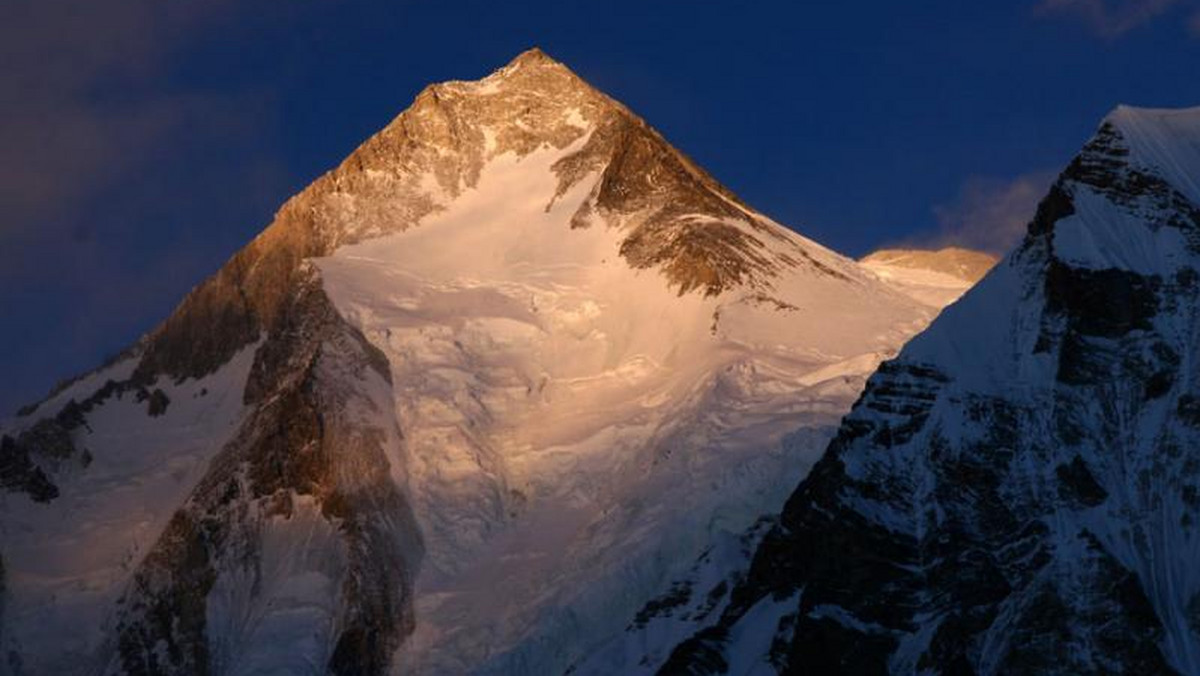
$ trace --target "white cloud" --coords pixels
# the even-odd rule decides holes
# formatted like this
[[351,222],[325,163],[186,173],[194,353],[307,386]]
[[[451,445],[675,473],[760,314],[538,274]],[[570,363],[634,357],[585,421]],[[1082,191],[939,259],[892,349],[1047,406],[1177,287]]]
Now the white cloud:
[[933,207],[940,231],[932,244],[936,246],[958,246],[1000,254],[1005,252],[1020,240],[1035,212],[1038,203],[1046,193],[1055,176],[1054,172],[1041,171],[1024,174],[1010,179],[972,177],[964,181],[954,201]]
[[1036,9],[1038,15],[1063,15],[1072,16],[1083,22],[1098,35],[1108,38],[1116,38],[1163,15],[1185,0],[1041,0]]

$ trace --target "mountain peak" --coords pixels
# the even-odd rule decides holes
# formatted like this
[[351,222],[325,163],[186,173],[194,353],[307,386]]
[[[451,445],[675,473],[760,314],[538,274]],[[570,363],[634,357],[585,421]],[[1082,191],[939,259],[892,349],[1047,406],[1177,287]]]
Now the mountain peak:
[[[431,84],[392,122],[280,209],[273,223],[187,298],[159,328],[116,362],[75,382],[0,435],[0,492],[15,489],[32,499],[0,508],[4,570],[0,651],[30,673],[198,673],[207,670],[384,675],[402,647],[402,669],[416,673],[561,673],[600,637],[618,635],[656,582],[703,555],[710,534],[738,531],[782,502],[874,366],[935,314],[854,263],[779,226],[744,204],[642,120],[536,49],[481,81]],[[58,635],[80,636],[63,651]]]
[[1200,107],[1173,109],[1139,108],[1122,104],[1106,117],[1102,130],[1108,128],[1116,131],[1121,138],[1124,147],[1137,163],[1156,172],[1194,203],[1200,204],[1200,117]]
[[481,95],[493,95],[508,91],[525,91],[552,94],[572,90],[598,97],[606,98],[565,65],[537,47],[532,47],[516,56],[505,65],[480,80],[450,82],[437,85],[431,85],[431,89],[462,87],[471,93]]
[[535,46],[522,52],[512,59],[507,67],[513,67],[529,65],[543,65],[562,66],[563,64],[549,55],[539,47]]
[[543,194],[525,195],[549,213],[572,190],[582,191],[582,201],[572,201],[568,229],[607,228],[622,234],[616,256],[632,269],[658,271],[666,285],[683,295],[694,291],[709,297],[736,290],[773,297],[775,282],[786,270],[799,269],[846,280],[862,274],[853,264],[756,213],[629,109],[599,91],[541,50],[533,47],[487,77],[474,81],[452,81],[426,86],[409,107],[333,169],[290,200],[280,210],[273,223],[221,271],[190,294],[176,313],[147,338],[140,375],[168,373],[177,378],[202,375],[226,361],[236,350],[277,325],[292,285],[302,278],[303,260],[327,256],[340,247],[420,227],[474,190],[487,168],[549,152],[556,156],[548,170],[552,187]]
[[1194,316],[1200,289],[1200,208],[1189,198],[1197,173],[1200,110],[1158,111],[1122,107],[1113,112],[1051,188],[1021,244],[983,280],[875,373],[818,464],[793,494],[719,619],[679,644],[663,672],[686,673],[730,656],[768,661],[779,669],[865,673],[1200,673],[1200,578],[1189,564],[1200,540],[1195,486],[1200,478],[1200,432],[1193,358],[1200,344]]
[[[627,232],[619,253],[631,267],[659,269],[682,294],[696,289],[711,296],[739,286],[767,291],[782,268],[807,265],[835,275],[826,252],[799,251],[787,232],[753,210],[677,149],[632,111],[591,86],[571,70],[536,47],[517,55],[510,63],[482,79],[430,85],[387,129],[366,142],[333,174],[340,187],[361,186],[357,198],[395,204],[400,198],[435,209],[439,200],[453,199],[474,186],[488,164],[511,153],[519,159],[549,148],[561,153],[551,168],[558,188],[546,197],[547,209],[580,183],[598,181],[571,219],[572,229],[603,224]],[[364,219],[360,208],[353,216],[323,228],[344,244],[411,226],[429,211],[415,212],[407,218]],[[397,180],[380,178],[394,173],[432,177],[397,185]],[[438,189],[431,194],[424,191],[435,181]]]
[[[1115,268],[1149,274],[1168,274],[1184,262],[1178,240],[1194,238],[1185,222],[1200,217],[1200,108],[1169,110],[1119,106],[1103,120],[1097,131],[1061,175],[1039,207],[1023,246],[1049,246],[1056,260],[1074,267],[1096,270]],[[1111,213],[1111,218],[1097,218],[1099,211]]]
[[997,258],[990,254],[958,247],[946,247],[936,250],[913,248],[879,249],[860,259],[859,263],[878,276],[915,299],[939,308],[957,299],[983,277],[997,263]]

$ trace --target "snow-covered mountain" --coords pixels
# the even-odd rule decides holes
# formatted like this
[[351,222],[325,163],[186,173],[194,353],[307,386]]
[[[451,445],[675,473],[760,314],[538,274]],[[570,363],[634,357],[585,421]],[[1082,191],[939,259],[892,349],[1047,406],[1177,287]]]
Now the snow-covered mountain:
[[749,571],[715,596],[714,606],[664,660],[649,665],[666,673],[821,673],[1136,674],[1200,674],[1200,370],[1200,110],[1143,110],[1121,107],[1111,114],[1047,194],[1018,249],[875,374],[820,461],[795,492],[755,552]]
[[980,280],[997,263],[997,258],[986,253],[957,247],[945,247],[937,250],[913,249],[884,249],[876,251],[860,259],[860,263],[889,283],[920,301],[941,307],[953,302]]
[[859,262],[871,268],[883,271],[898,270],[912,270],[943,274],[971,284],[977,283],[999,260],[995,257],[987,253],[951,246],[938,249],[903,248],[891,249],[881,249],[861,258]]
[[941,308],[773,222],[741,202],[635,115],[535,49],[483,80],[432,85],[387,127],[282,207],[269,227],[187,297],[166,321],[119,357],[0,425],[0,558],[3,574],[0,672],[13,673],[553,673],[567,668],[620,634],[631,616],[715,542],[736,542],[764,514],[774,512],[818,456],[870,373]]

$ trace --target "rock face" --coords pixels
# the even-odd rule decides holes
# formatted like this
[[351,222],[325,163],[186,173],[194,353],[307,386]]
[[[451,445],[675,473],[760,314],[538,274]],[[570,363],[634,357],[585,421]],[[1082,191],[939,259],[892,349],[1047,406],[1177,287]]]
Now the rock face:
[[210,279],[191,292],[176,312],[145,341],[137,374],[147,378],[161,373],[177,379],[207,375],[262,333],[272,330],[283,314],[302,259],[326,256],[341,246],[407,229],[475,185],[482,169],[491,159],[509,153],[522,157],[541,147],[565,148],[586,137],[586,142],[564,155],[553,168],[559,183],[547,206],[580,181],[598,171],[602,174],[572,218],[573,227],[587,227],[593,214],[626,226],[619,253],[635,268],[658,268],[682,294],[695,288],[713,296],[732,286],[766,287],[773,272],[805,261],[803,251],[776,253],[763,242],[782,236],[629,110],[587,85],[569,70],[536,49],[522,54],[504,69],[481,83],[453,82],[426,87],[406,111],[333,170],[283,206],[274,223]]
[[780,503],[818,454],[871,371],[940,309],[750,209],[633,114],[536,49],[485,79],[432,85],[388,126],[281,208],[272,224],[187,297],[169,318],[111,363],[66,385],[0,428],[1,673],[224,674],[279,673],[547,673],[565,669],[615,633],[717,538],[742,553],[758,540],[737,537]]
[[822,458],[791,497],[722,611],[673,650],[661,673],[742,673],[753,664],[785,673],[1163,674],[1200,672],[1200,577],[1196,571],[1200,431],[1196,412],[1200,232],[1200,109],[1168,111],[1121,108],[1112,113],[1043,200],[1023,242],[978,285],[875,374]]
[[[114,632],[116,652],[108,670],[121,673],[224,673],[254,664],[254,650],[279,649],[262,643],[286,639],[312,640],[292,630],[304,625],[293,618],[275,618],[261,606],[285,605],[301,594],[332,590],[287,589],[287,581],[319,576],[324,584],[340,584],[338,611],[325,619],[329,653],[297,654],[294,662],[272,655],[273,669],[310,667],[314,655],[333,674],[379,673],[389,664],[392,653],[412,626],[411,581],[422,550],[411,512],[390,474],[385,444],[394,443],[399,431],[363,426],[362,421],[391,403],[371,396],[385,390],[391,376],[381,355],[338,317],[315,282],[301,283],[292,302],[284,309],[274,336],[259,349],[244,392],[250,411],[237,436],[223,448],[137,568],[121,601]],[[299,560],[277,561],[270,550],[277,531],[297,529],[302,523],[311,533]]]

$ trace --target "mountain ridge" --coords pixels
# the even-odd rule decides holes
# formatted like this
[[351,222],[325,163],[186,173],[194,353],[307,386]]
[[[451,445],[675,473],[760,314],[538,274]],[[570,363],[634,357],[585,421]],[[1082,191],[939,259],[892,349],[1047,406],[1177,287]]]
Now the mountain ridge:
[[941,307],[953,302],[980,280],[999,260],[990,254],[956,247],[946,247],[938,250],[910,249],[880,249],[859,259],[859,264],[917,300]]
[[949,274],[969,283],[976,283],[998,262],[999,257],[987,253],[956,246],[949,246],[938,249],[908,248],[904,247],[878,249],[859,259],[859,263],[873,263]]
[[640,119],[540,52],[528,52],[482,81],[433,84],[381,131],[281,207],[273,222],[120,359],[80,378],[4,427],[0,448],[4,589],[0,642],[35,672],[196,673],[245,669],[362,673],[483,671],[497,673],[564,669],[622,622],[685,559],[718,534],[740,531],[781,500],[812,460],[872,368],[938,312],[938,303],[921,302],[854,263],[751,210]]
[[723,673],[737,665],[765,664],[784,674],[817,670],[868,673],[1194,673],[1200,663],[1200,626],[1195,616],[1200,590],[1189,565],[1196,550],[1194,356],[1200,343],[1194,316],[1200,216],[1191,177],[1199,172],[1200,108],[1166,113],[1121,107],[1108,116],[1043,199],[1023,241],[979,284],[875,373],[818,465],[796,489],[720,614],[675,647],[660,673]]
[[[746,220],[757,234],[772,231],[746,205],[624,106],[596,90],[540,49],[532,48],[476,85],[460,81],[431,85],[422,90],[404,112],[353,151],[343,162],[284,203],[272,223],[213,276],[193,289],[162,325],[154,329],[134,347],[143,353],[136,377],[143,381],[161,373],[177,379],[204,376],[276,321],[283,300],[278,293],[294,281],[299,261],[326,254],[337,246],[380,233],[379,214],[361,214],[357,230],[344,231],[328,223],[341,195],[366,199],[387,190],[390,227],[410,228],[439,207],[406,177],[431,168],[440,189],[453,195],[473,184],[487,155],[511,150],[523,155],[542,142],[561,145],[584,131],[564,119],[548,120],[568,104],[579,105],[581,116],[606,120],[589,145],[555,169],[562,179],[558,195],[588,167],[609,166],[594,205],[584,205],[571,223],[581,226],[593,208],[621,213],[655,206],[661,212],[623,242],[621,254],[636,268],[661,267],[682,294],[697,288],[711,295],[745,282],[761,288],[774,267],[797,264],[787,257],[763,255],[759,238],[732,227],[690,227],[679,220],[676,209],[688,209]],[[538,111],[534,105],[536,133],[523,131],[524,121],[504,126],[500,136],[463,166],[439,164],[434,156],[462,142],[452,113],[445,111],[462,89],[474,93],[524,84],[526,79],[545,89],[565,91],[567,101],[548,106],[549,111]],[[626,203],[622,196],[657,190],[648,177],[670,182],[656,204]],[[372,181],[371,172],[395,171],[395,159],[401,159],[400,174],[389,181]],[[605,162],[615,148],[623,149],[615,164]],[[807,259],[811,265],[826,266],[820,259]],[[506,114],[511,103],[492,115]]]

